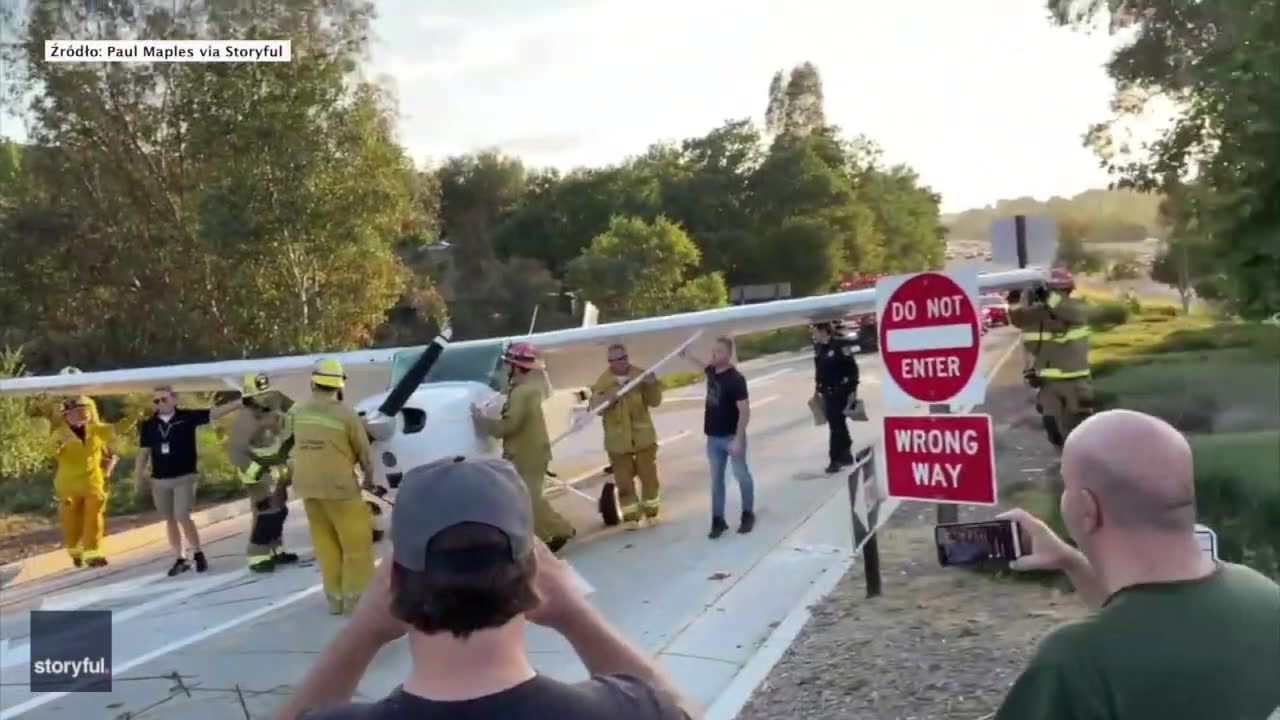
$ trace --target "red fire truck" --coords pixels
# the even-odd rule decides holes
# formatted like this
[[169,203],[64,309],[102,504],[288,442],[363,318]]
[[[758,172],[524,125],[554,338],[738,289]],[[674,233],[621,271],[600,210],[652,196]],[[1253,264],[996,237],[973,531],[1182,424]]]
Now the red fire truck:
[[[850,315],[846,317],[844,327],[844,335],[850,339],[857,341],[862,352],[874,352],[878,350],[878,333],[876,312]],[[847,276],[839,285],[840,292],[871,288],[875,287],[877,280],[886,276],[885,272],[877,274],[863,274]]]

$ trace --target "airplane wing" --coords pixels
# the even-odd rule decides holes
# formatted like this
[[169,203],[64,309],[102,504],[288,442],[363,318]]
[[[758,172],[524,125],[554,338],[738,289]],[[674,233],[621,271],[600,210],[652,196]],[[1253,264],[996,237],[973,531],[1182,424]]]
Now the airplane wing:
[[151,392],[157,386],[170,386],[177,392],[213,392],[240,389],[241,378],[247,373],[266,373],[274,386],[294,398],[304,397],[308,388],[311,368],[320,357],[335,357],[343,363],[348,375],[348,395],[365,396],[386,390],[394,350],[370,350],[322,355],[318,354],[186,364],[89,372],[64,372],[58,375],[21,377],[0,380],[0,395],[114,395]]
[[[533,334],[518,338],[532,342],[545,354],[549,378],[556,387],[580,387],[592,384],[604,369],[603,351],[610,343],[624,343],[634,365],[650,366],[700,329],[702,336],[690,349],[705,358],[717,336],[735,336],[840,319],[852,313],[875,312],[875,288],[595,325],[593,314],[581,327]],[[388,389],[396,356],[425,349],[419,347],[239,360],[0,379],[0,395],[103,395],[144,393],[164,384],[179,392],[210,392],[237,389],[244,373],[266,373],[275,387],[296,398],[306,395],[311,367],[321,357],[335,357],[343,363],[348,375],[347,402],[353,402]],[[1047,271],[1037,268],[979,275],[979,292],[1020,288],[1047,277]],[[450,344],[461,359],[469,347],[484,351],[504,339],[492,338]],[[478,366],[473,369],[478,378],[492,369]],[[678,360],[663,371],[678,370]]]
[[[838,321],[851,314],[876,312],[876,294],[875,287],[825,295],[736,306],[539,333],[521,339],[531,342],[544,353],[548,375],[553,385],[559,388],[590,386],[605,368],[605,350],[610,343],[624,343],[632,364],[649,368],[700,329],[703,334],[690,348],[700,358],[708,358],[711,345],[719,335],[732,337],[825,321]],[[1038,267],[979,275],[979,293],[1022,288],[1033,282],[1047,279],[1047,271]],[[695,369],[677,358],[661,370],[667,372]]]

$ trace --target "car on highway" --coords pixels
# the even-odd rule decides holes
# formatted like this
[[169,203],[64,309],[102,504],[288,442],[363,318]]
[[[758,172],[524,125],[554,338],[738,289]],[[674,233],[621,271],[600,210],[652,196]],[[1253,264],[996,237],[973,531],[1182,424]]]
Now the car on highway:
[[987,294],[981,296],[980,301],[982,315],[985,323],[991,326],[1005,326],[1009,324],[1009,306],[1005,297],[999,295]]

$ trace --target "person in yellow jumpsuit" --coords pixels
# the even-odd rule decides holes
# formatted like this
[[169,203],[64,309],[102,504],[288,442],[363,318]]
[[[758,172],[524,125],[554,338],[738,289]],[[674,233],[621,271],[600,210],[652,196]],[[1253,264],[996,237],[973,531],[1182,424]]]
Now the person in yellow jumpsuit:
[[312,368],[312,398],[292,409],[283,443],[293,443],[289,453],[293,486],[296,496],[302,497],[330,614],[351,614],[372,576],[374,570],[372,517],[355,476],[355,469],[359,467],[365,488],[372,489],[374,476],[368,435],[356,412],[340,402],[340,394],[345,385],[345,374],[340,363],[333,359],[322,359]]
[[488,418],[480,407],[472,406],[472,415],[479,433],[503,440],[503,457],[511,462],[528,487],[535,515],[535,533],[555,553],[577,534],[572,525],[552,507],[543,494],[543,487],[551,456],[549,439],[542,410],[544,391],[536,350],[530,343],[516,342],[504,352],[503,360],[509,367],[509,381],[506,400],[499,418]]
[[[657,435],[650,410],[661,405],[663,396],[661,387],[652,374],[631,364],[625,346],[616,343],[607,349],[608,368],[592,386],[590,411],[612,402],[601,414],[605,447],[613,472],[623,521],[629,530],[640,526],[642,516],[651,524],[660,518],[660,487],[656,459],[658,446]],[[622,387],[642,376],[640,384],[619,399],[617,393]],[[636,494],[635,479],[640,481],[640,497]]]
[[130,415],[113,424],[104,423],[100,420],[96,404],[91,398],[80,396],[62,402],[62,422],[56,424],[51,435],[51,449],[56,462],[54,486],[58,504],[58,520],[63,531],[64,545],[75,566],[101,567],[109,563],[99,550],[104,534],[104,516],[106,500],[106,473],[108,466],[114,467],[114,456],[108,445],[118,437],[128,432],[137,424],[139,417]]

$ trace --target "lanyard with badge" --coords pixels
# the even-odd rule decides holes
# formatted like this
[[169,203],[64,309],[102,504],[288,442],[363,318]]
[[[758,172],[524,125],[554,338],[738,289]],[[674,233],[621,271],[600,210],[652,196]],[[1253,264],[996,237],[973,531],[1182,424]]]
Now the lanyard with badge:
[[[170,445],[168,441],[169,436],[173,428],[173,424],[166,422],[163,418],[157,417],[158,423],[157,428],[161,436],[162,441],[160,445],[160,453],[167,456],[170,452]],[[176,421],[176,414],[172,420]]]

